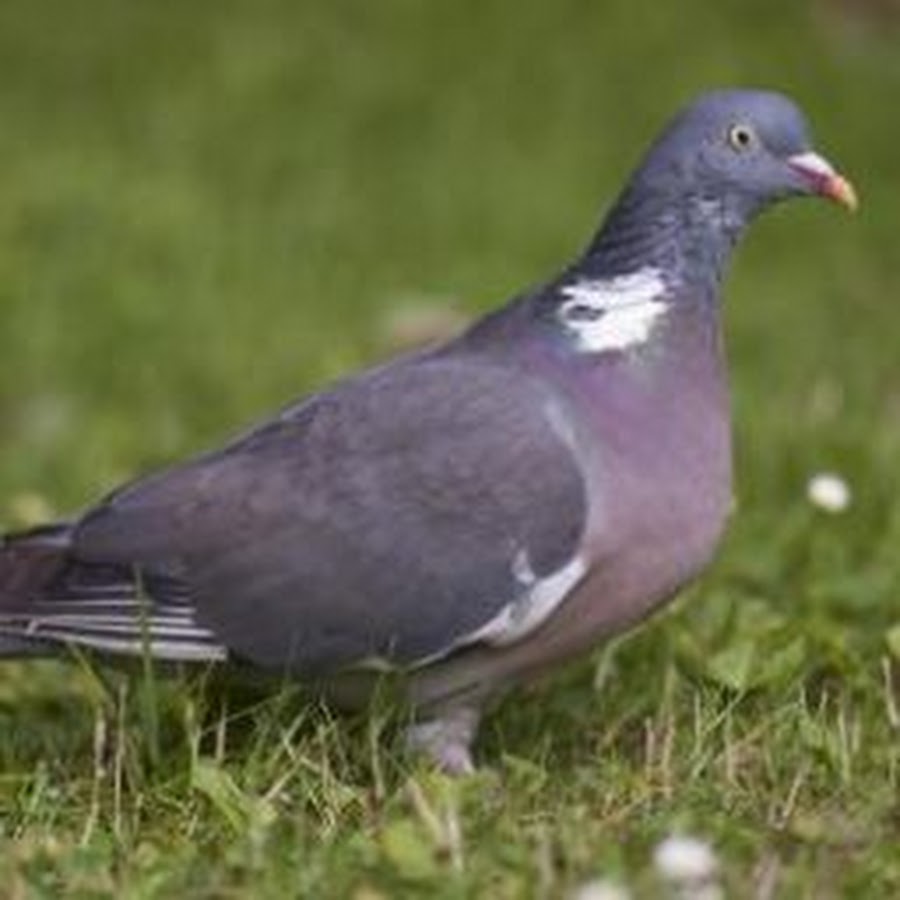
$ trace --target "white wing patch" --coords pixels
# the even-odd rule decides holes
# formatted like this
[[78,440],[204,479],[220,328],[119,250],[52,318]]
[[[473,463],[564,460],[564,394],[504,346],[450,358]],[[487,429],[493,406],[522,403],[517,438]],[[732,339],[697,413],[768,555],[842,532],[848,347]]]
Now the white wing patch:
[[560,320],[576,339],[580,351],[590,353],[626,349],[646,343],[658,319],[667,312],[666,284],[659,269],[648,266],[635,272],[604,279],[583,279],[561,287],[558,292],[567,299],[559,307]]
[[520,549],[513,562],[513,573],[517,581],[527,589],[525,595],[508,604],[490,621],[459,643],[468,644],[481,642],[503,647],[522,639],[543,624],[570,593],[587,571],[587,564],[578,555],[553,573],[542,578],[537,577],[531,566],[527,551]]
[[369,656],[349,664],[348,669],[383,673],[397,671],[408,671],[425,667],[445,658],[458,649],[476,644],[486,644],[498,647],[506,646],[526,637],[544,623],[568,596],[586,574],[589,565],[579,556],[575,556],[567,563],[549,575],[539,578],[533,570],[526,549],[520,549],[513,558],[511,569],[514,577],[525,590],[519,597],[502,608],[499,613],[482,626],[460,637],[436,652],[407,663],[398,663],[380,655]]

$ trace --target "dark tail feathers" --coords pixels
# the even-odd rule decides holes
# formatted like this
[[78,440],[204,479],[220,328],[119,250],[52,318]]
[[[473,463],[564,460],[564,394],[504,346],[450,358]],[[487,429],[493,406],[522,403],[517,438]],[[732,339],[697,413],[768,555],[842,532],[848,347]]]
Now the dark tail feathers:
[[11,605],[18,605],[24,598],[38,594],[62,573],[69,545],[70,525],[63,523],[40,527],[26,532],[8,535],[0,539],[0,611]]
[[191,597],[182,576],[166,567],[138,571],[136,566],[79,560],[72,550],[72,525],[60,523],[5,537],[0,544],[0,657],[49,654],[71,645],[107,654],[133,656],[149,651],[152,657],[170,661],[208,661],[224,659],[228,653],[209,630],[197,622]]
[[[18,607],[28,598],[40,595],[62,573],[69,543],[70,526],[66,523],[59,523],[39,527],[28,531],[7,535],[0,538],[0,612]],[[58,649],[44,641],[36,640],[20,634],[6,634],[0,625],[0,657],[18,657],[51,655]]]

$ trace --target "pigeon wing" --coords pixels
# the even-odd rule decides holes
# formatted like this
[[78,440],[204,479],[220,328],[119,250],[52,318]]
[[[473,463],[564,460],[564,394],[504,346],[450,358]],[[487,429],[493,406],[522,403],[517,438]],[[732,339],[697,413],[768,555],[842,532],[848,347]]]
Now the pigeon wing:
[[364,663],[415,665],[477,640],[508,642],[531,630],[560,602],[585,571],[577,555],[586,517],[585,485],[572,449],[555,426],[557,400],[542,381],[499,366],[444,356],[386,367],[320,394],[222,450],[130,485],[88,515],[76,531],[73,550],[81,559],[138,565],[175,565],[183,573],[198,619],[229,649],[262,665],[313,675]]

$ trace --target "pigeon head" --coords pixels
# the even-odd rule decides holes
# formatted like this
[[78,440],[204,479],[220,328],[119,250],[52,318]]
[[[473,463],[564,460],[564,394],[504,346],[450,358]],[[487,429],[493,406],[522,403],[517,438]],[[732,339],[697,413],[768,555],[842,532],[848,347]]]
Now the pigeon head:
[[857,196],[849,182],[813,147],[805,117],[794,103],[778,93],[752,90],[727,90],[705,94],[678,113],[653,143],[589,249],[612,272],[626,271],[641,263],[665,263],[685,276],[720,275],[732,247],[755,216],[774,202],[797,196],[821,196],[855,209]]
[[671,194],[728,201],[752,214],[770,203],[790,196],[821,195],[853,208],[856,204],[855,194],[848,181],[836,173],[830,163],[814,151],[805,117],[793,102],[780,94],[761,91],[716,91],[703,96],[677,115],[647,155],[636,179],[647,190],[657,189]]

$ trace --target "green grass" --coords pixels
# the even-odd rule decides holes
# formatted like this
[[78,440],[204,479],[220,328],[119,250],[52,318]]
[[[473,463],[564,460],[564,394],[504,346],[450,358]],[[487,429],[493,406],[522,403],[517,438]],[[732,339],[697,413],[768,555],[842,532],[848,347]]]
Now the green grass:
[[[0,669],[0,895],[12,897],[560,897],[595,876],[627,882],[636,896],[660,896],[649,862],[654,845],[672,831],[699,835],[717,848],[729,897],[900,897],[900,606],[900,355],[899,156],[900,25],[885,6],[855,2],[659,3],[343,2],[9,2],[0,11],[0,512],[7,526],[80,507],[127,475],[208,445],[295,395],[385,353],[385,320],[411,298],[473,314],[548,274],[582,244],[643,144],[673,107],[701,88],[736,83],[778,86],[801,99],[827,152],[859,183],[864,207],[854,221],[821,204],[791,205],[760,224],[741,251],[729,281],[727,319],[735,393],[739,507],[714,568],[667,614],[546,683],[512,695],[485,727],[475,778],[451,783],[403,761],[396,735],[401,713],[378,706],[368,715],[340,719],[293,690],[249,692],[195,676],[159,683],[79,665],[19,663]],[[833,468],[853,487],[852,508],[830,517],[804,499],[809,475]]]

